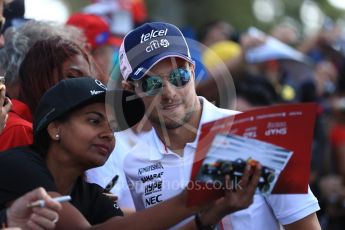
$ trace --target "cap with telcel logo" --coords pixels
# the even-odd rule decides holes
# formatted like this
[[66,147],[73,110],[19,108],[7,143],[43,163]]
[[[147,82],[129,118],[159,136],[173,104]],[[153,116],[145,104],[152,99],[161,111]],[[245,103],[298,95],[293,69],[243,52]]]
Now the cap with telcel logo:
[[179,57],[194,64],[190,54],[189,48],[181,31],[175,26],[169,23],[157,22],[150,23],[146,23],[128,33],[125,37],[122,43],[119,51],[120,65],[121,72],[125,80],[132,78],[133,80],[137,80],[143,77],[156,63],[165,58],[170,57]]
[[63,80],[46,92],[41,99],[35,114],[33,126],[35,139],[37,137],[45,130],[49,123],[66,114],[78,107],[87,105],[96,102],[102,102],[106,101],[114,110],[114,114],[112,114],[116,120],[117,125],[116,130],[123,130],[134,125],[141,120],[145,111],[145,107],[141,99],[136,96],[131,92],[119,89],[115,90],[107,90],[105,85],[103,85],[100,81],[90,77],[79,77],[77,78]]

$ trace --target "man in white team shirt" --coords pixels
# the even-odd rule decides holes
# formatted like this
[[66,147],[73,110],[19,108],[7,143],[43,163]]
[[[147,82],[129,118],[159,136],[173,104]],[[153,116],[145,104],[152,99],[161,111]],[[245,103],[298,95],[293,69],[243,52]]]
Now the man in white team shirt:
[[[125,157],[123,167],[137,211],[144,209],[161,202],[181,192],[186,187],[189,180],[201,124],[239,112],[217,108],[204,98],[197,96],[195,90],[195,81],[194,62],[191,57],[188,46],[180,30],[173,25],[166,23],[154,22],[144,24],[127,34],[120,49],[120,67],[124,80],[123,84],[125,88],[134,90],[145,102],[148,118],[154,128],[145,135]],[[254,198],[254,202],[248,209],[234,213],[223,219],[223,226],[227,229],[279,229],[281,224],[286,229],[321,229],[315,213],[319,208],[318,202],[310,190],[308,194],[298,195],[271,195],[267,197],[257,194]],[[113,166],[110,160],[100,170],[109,172]]]

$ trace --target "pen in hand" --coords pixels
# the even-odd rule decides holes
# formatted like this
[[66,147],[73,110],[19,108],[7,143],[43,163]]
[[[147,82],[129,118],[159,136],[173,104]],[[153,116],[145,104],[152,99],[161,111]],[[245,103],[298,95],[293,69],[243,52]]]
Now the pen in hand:
[[119,175],[115,175],[112,179],[106,186],[103,191],[103,195],[104,195],[110,198],[114,201],[118,200],[117,199],[117,196],[115,194],[111,193],[111,189],[115,186],[116,182],[118,181]]
[[111,190],[115,185],[119,177],[119,175],[115,175],[111,181],[107,184],[103,191],[103,193],[110,193]]
[[[27,207],[30,208],[37,207],[41,207],[41,208],[45,207],[45,201],[43,200],[38,200],[28,204]],[[69,196],[65,196],[55,197],[51,199],[55,201],[62,203],[60,202],[63,202],[70,201],[71,199],[72,198],[68,195]]]

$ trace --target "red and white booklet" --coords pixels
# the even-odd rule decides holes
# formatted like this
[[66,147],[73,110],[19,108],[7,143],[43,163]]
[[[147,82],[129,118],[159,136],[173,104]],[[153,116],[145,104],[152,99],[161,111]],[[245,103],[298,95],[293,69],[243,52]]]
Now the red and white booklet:
[[194,205],[210,201],[222,196],[224,192],[222,186],[225,174],[229,174],[232,179],[232,186],[236,186],[242,175],[246,163],[258,161],[263,166],[257,191],[266,195],[271,194],[300,194],[307,193],[310,171],[312,140],[317,107],[315,103],[302,103],[298,104],[288,104],[263,107],[220,119],[202,125],[192,170],[191,181],[188,186],[188,205]]

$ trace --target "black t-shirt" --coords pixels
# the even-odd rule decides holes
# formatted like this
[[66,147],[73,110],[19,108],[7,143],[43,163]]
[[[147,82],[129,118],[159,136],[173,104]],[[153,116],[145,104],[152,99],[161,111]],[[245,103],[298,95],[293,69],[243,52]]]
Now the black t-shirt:
[[[49,191],[57,192],[53,177],[47,167],[43,158],[30,147],[17,147],[0,153],[0,210],[5,208],[6,203],[14,200],[20,196],[38,187],[42,187]],[[123,214],[118,205],[109,198],[102,194],[103,190],[100,186],[86,182],[80,177],[75,184],[71,193],[72,198],[71,202],[84,216],[92,225],[101,223],[114,216],[122,216]]]

